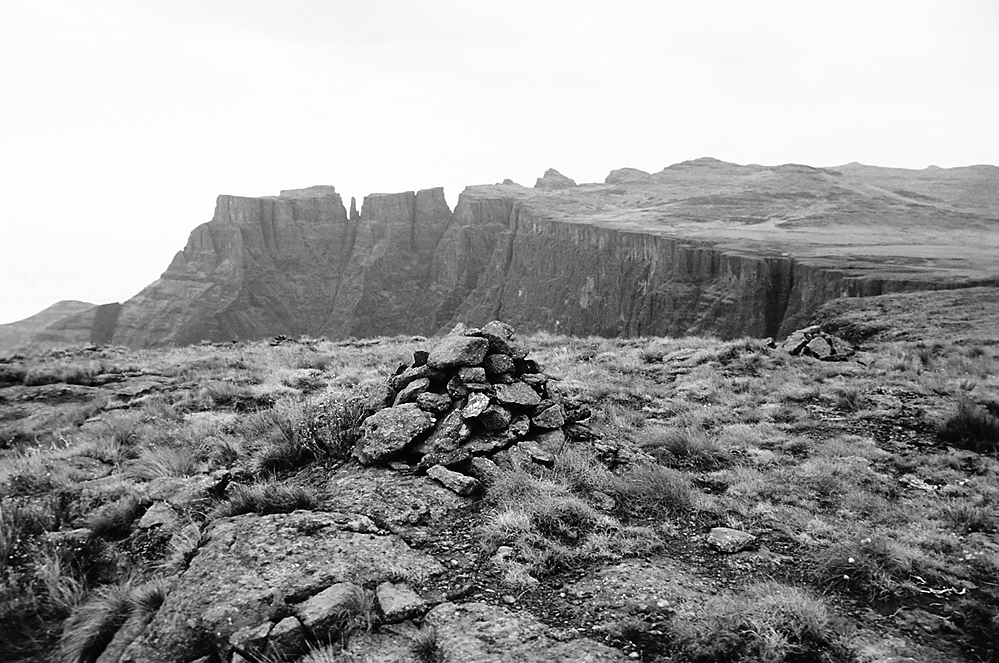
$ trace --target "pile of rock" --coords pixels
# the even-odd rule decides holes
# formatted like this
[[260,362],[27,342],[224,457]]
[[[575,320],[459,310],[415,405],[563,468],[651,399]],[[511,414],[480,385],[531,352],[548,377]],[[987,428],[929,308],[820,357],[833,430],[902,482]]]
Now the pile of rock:
[[792,356],[802,355],[825,361],[844,361],[853,355],[855,351],[851,344],[836,336],[821,331],[819,324],[792,332],[780,346]]
[[363,464],[388,463],[397,469],[422,471],[462,496],[474,493],[497,476],[500,467],[532,462],[551,465],[554,452],[569,439],[585,439],[592,434],[582,422],[591,415],[588,409],[558,395],[551,377],[544,372],[513,339],[514,328],[495,320],[479,329],[459,325],[429,351],[415,351],[412,364],[400,366],[394,375],[368,398],[368,411],[354,455]]

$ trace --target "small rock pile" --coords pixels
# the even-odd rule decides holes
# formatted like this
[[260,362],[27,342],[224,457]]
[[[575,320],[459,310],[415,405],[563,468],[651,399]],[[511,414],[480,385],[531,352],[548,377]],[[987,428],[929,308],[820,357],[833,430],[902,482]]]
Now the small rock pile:
[[592,438],[590,430],[581,422],[590,416],[590,410],[559,395],[553,384],[554,378],[542,372],[526,350],[513,341],[514,328],[495,320],[478,329],[459,324],[429,351],[415,351],[412,364],[402,366],[367,399],[368,416],[362,424],[362,433],[353,454],[362,464],[387,463],[398,470],[415,470],[428,475],[460,495],[470,495],[493,481],[501,468],[529,462],[552,465],[554,452],[567,441]]
[[855,351],[851,344],[836,336],[821,331],[819,325],[815,325],[792,332],[780,346],[792,356],[802,355],[825,361],[843,361],[854,355]]

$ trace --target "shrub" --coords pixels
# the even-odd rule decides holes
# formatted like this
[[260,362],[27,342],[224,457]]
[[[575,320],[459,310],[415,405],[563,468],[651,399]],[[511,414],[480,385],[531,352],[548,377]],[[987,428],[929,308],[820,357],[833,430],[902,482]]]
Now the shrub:
[[288,486],[270,482],[243,486],[236,486],[229,497],[212,511],[211,518],[221,518],[250,513],[256,513],[260,515],[291,512],[298,509],[315,509],[318,503],[315,493],[306,487],[298,486]]
[[609,491],[617,495],[624,510],[636,515],[648,517],[664,517],[691,510],[695,506],[694,495],[689,479],[674,469],[657,465],[639,465],[631,468],[625,473],[614,478],[608,486]]
[[315,460],[337,462],[349,459],[359,434],[359,428],[363,415],[363,402],[358,400],[350,401],[336,401],[320,398],[302,401],[290,400],[281,401],[273,408],[258,415],[244,427],[244,435],[252,436],[270,432],[273,437],[256,458],[257,467],[263,474],[272,474],[295,469]]
[[980,452],[999,450],[999,417],[984,407],[976,404],[966,397],[962,396],[958,399],[956,412],[941,425],[938,434],[941,439],[950,444]]
[[843,625],[830,615],[823,602],[800,590],[775,583],[762,583],[747,588],[744,595],[726,594],[709,599],[696,619],[689,617],[674,620],[670,625],[675,645],[695,662],[754,660],[766,663],[781,663],[795,661],[833,662],[854,660]]

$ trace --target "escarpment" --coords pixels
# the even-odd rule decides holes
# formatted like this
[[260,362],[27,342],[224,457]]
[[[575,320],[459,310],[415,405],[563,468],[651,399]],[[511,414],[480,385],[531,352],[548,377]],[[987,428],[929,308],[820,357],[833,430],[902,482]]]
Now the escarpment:
[[[983,197],[999,178],[995,166],[907,171],[848,166],[839,170],[793,165],[770,167],[697,159],[652,174],[629,168],[613,171],[602,184],[567,185],[572,180],[551,169],[533,189],[510,183],[467,187],[451,211],[441,189],[370,195],[348,211],[332,186],[313,187],[260,198],[220,196],[212,220],[196,228],[162,277],[113,312],[104,312],[100,331],[84,331],[93,313],[78,313],[76,322],[62,324],[72,338],[140,347],[303,334],[338,338],[439,332],[462,320],[476,326],[500,318],[527,332],[541,329],[581,335],[656,335],[781,336],[808,323],[815,309],[831,299],[999,283],[999,192]],[[60,330],[47,327],[45,342],[58,340]]]

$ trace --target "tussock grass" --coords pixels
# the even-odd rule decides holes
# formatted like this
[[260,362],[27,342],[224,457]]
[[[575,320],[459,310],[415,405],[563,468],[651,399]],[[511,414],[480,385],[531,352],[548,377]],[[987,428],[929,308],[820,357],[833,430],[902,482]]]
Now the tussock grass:
[[672,620],[671,629],[675,645],[693,661],[706,663],[710,661],[759,661],[763,663],[782,663],[794,661],[839,662],[845,663],[855,660],[848,641],[848,633],[843,624],[834,618],[821,600],[802,590],[775,583],[762,583],[748,587],[743,594],[726,594],[709,599],[697,617],[687,616]]
[[120,584],[98,588],[88,601],[79,607],[67,621],[64,627],[59,647],[62,660],[68,663],[94,663],[111,641],[119,628],[127,619],[133,608],[131,596],[133,586],[129,581]]
[[653,464],[645,464],[631,467],[623,473],[615,477],[608,485],[608,492],[618,497],[625,512],[644,517],[664,518],[692,510],[696,505],[694,492],[689,478],[684,474],[674,469]]
[[[985,407],[977,404],[965,396],[958,399],[956,411],[953,415],[943,422],[938,433],[941,439],[953,445],[981,452],[999,450],[999,416]],[[991,409],[999,410],[999,405]]]
[[140,452],[137,459],[126,465],[125,473],[128,477],[138,480],[150,481],[157,478],[190,476],[198,472],[199,466],[196,450],[190,447],[161,446],[159,447],[147,447]]
[[410,649],[413,654],[420,663],[439,663],[442,655],[440,649],[438,634],[435,628],[428,627],[423,627],[406,635],[410,641]]
[[100,362],[91,361],[82,363],[51,364],[44,364],[32,367],[28,369],[23,379],[23,384],[27,386],[37,386],[60,383],[86,385],[93,384],[95,378],[106,371]]
[[301,486],[291,486],[270,482],[266,482],[247,486],[237,486],[230,491],[230,495],[211,512],[210,518],[221,518],[250,513],[262,515],[278,513],[287,513],[300,509],[311,510],[319,506],[316,494],[311,489]]
[[716,439],[703,430],[697,428],[665,426],[651,426],[645,428],[636,435],[636,443],[644,450],[652,455],[663,464],[673,467],[686,467],[698,470],[714,470],[726,466],[730,461],[730,454]]
[[134,495],[130,494],[103,506],[86,518],[86,526],[92,530],[96,536],[102,537],[113,538],[126,536],[131,530],[132,523],[142,515],[148,505]]
[[810,557],[812,573],[821,587],[847,592],[873,600],[901,594],[915,575],[931,577],[929,570],[920,566],[921,557],[919,552],[903,544],[879,535],[874,535],[858,540],[835,543],[812,553]]

